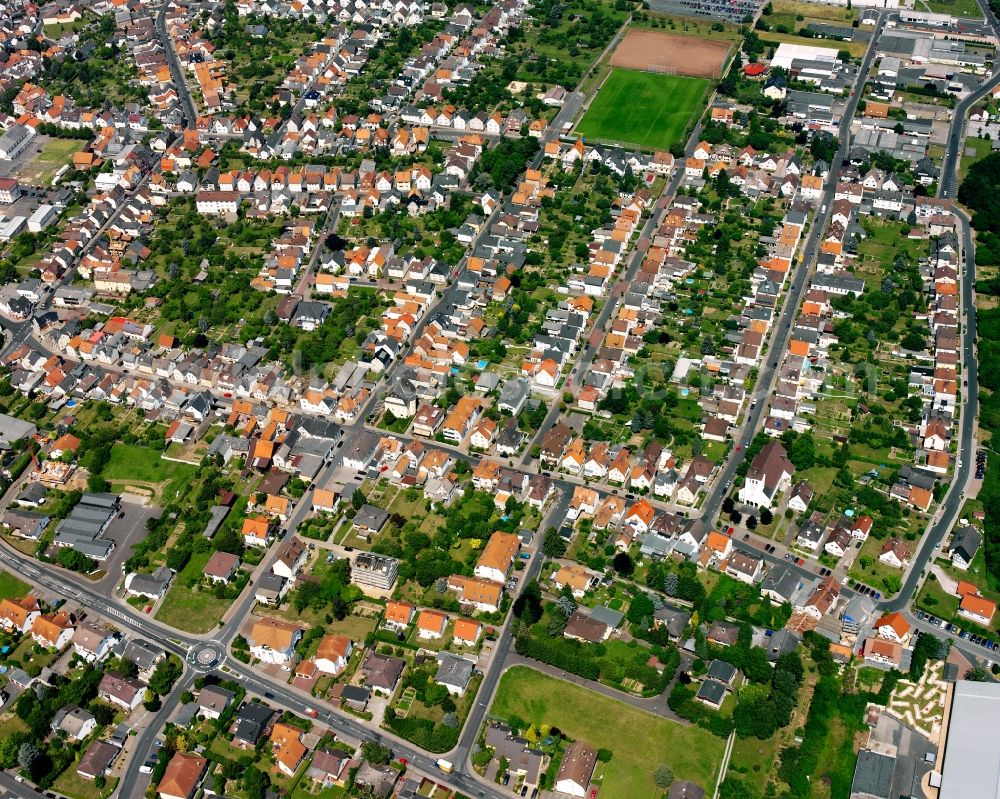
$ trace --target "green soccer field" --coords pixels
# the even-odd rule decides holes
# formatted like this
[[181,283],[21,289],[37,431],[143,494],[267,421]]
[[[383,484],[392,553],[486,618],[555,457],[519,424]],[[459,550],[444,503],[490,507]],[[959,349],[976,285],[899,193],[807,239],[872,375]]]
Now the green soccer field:
[[584,137],[638,145],[642,147],[666,150],[682,139],[689,123],[704,103],[708,81],[703,79],[643,72],[623,69],[613,69],[577,127],[576,132]]

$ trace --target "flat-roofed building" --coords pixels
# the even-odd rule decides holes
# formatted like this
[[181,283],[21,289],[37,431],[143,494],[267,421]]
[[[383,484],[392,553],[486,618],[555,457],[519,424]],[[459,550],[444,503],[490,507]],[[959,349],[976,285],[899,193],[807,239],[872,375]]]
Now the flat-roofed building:
[[1000,684],[959,680],[954,684],[951,708],[945,742],[939,799],[1000,799],[1000,739],[996,736],[997,720],[1000,716]]

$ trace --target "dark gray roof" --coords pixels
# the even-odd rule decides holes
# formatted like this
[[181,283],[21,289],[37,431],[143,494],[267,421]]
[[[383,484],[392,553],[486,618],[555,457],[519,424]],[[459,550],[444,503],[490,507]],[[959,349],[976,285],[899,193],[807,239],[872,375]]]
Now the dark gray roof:
[[776,660],[782,655],[795,650],[801,641],[800,635],[792,630],[782,629],[774,632],[769,638],[767,644],[768,659],[772,661]]
[[670,788],[668,799],[704,799],[705,792],[701,787],[694,783],[686,780],[675,780]]
[[671,637],[678,637],[682,635],[692,616],[691,612],[665,605],[654,612],[654,619],[666,626],[668,632]]
[[365,503],[357,512],[353,521],[355,526],[364,527],[373,530],[380,530],[388,519],[389,514],[385,511],[377,507]]
[[733,665],[721,660],[715,659],[709,665],[706,677],[712,679],[728,684],[737,676],[737,670]]
[[275,711],[266,705],[256,702],[248,702],[243,705],[236,714],[236,727],[234,731],[234,738],[253,744],[257,742]]
[[896,760],[888,755],[866,750],[862,750],[859,755],[851,791],[852,796],[860,795],[866,799],[889,799],[891,791],[892,778]]
[[949,554],[958,554],[967,562],[971,562],[982,543],[982,536],[974,526],[970,525],[965,525],[955,532],[951,543],[948,550]]
[[704,700],[716,705],[721,704],[726,695],[726,687],[721,683],[712,679],[705,679],[702,683],[697,694],[698,699]]
[[600,621],[612,628],[617,628],[621,623],[624,617],[623,613],[605,606],[595,606],[590,613],[590,618]]
[[471,679],[475,664],[467,659],[458,657],[449,653],[440,653],[438,657],[439,665],[435,678],[435,682],[456,686],[464,690]]

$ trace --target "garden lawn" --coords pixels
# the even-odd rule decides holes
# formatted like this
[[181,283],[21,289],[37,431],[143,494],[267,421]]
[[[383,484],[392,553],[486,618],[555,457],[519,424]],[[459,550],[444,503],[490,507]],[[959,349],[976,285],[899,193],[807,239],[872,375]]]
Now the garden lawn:
[[613,69],[577,127],[577,133],[585,137],[633,144],[649,148],[666,150],[682,139],[692,118],[700,109],[704,101],[708,81],[702,79],[621,69]]
[[111,795],[119,780],[115,777],[109,777],[103,789],[98,789],[92,780],[83,779],[76,771],[76,767],[80,761],[75,761],[54,781],[53,786],[59,793],[72,799],[98,799]]
[[[652,772],[660,763],[669,765],[676,778],[692,780],[705,788],[708,795],[713,791],[725,742],[699,727],[681,725],[572,684],[560,681],[525,666],[514,666],[501,678],[491,710],[493,716],[504,718],[517,717],[537,725],[548,724],[559,728],[571,738],[586,741],[594,747],[610,749],[614,756],[605,766],[601,794],[606,799],[628,799],[659,796],[659,792],[652,782]],[[633,746],[636,741],[644,743],[641,747]]]
[[15,599],[23,596],[29,591],[30,587],[27,583],[4,571],[0,571],[0,599]]

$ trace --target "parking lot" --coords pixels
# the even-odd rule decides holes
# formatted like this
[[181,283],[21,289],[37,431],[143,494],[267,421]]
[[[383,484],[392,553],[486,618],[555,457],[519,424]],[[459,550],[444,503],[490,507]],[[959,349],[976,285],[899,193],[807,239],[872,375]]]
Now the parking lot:
[[121,510],[118,517],[111,522],[105,536],[115,541],[115,547],[108,559],[102,563],[101,568],[107,572],[102,579],[93,583],[93,587],[105,596],[111,597],[115,587],[122,578],[122,566],[131,554],[133,546],[145,537],[147,519],[158,516],[163,512],[159,507],[144,505],[142,499],[125,493],[122,497]]
[[955,638],[959,638],[971,644],[982,647],[986,650],[992,652],[1000,652],[1000,643],[985,636],[978,635],[953,624],[919,610],[913,612],[918,620],[949,634]]

